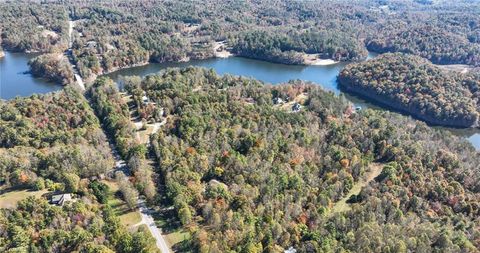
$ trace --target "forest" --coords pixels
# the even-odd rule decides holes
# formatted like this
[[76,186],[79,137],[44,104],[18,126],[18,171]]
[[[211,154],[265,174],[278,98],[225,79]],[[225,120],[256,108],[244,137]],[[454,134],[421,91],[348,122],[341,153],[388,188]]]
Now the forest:
[[104,127],[109,135],[114,141],[115,145],[118,150],[120,155],[127,163],[129,170],[133,175],[133,184],[129,181],[126,182],[127,189],[123,191],[124,197],[132,208],[136,208],[138,197],[138,192],[142,193],[148,201],[153,201],[156,196],[156,188],[153,169],[147,162],[146,157],[148,151],[146,146],[140,143],[136,134],[136,128],[130,120],[130,115],[129,106],[125,101],[114,82],[107,78],[98,78],[87,94],[97,115],[102,121]]
[[8,2],[4,2],[0,3],[0,22],[1,46],[6,50],[16,52],[39,52],[43,53],[52,52],[62,52],[67,46],[67,26],[68,15],[64,8],[60,5],[48,4],[42,4],[26,1],[19,1],[18,3]]
[[137,233],[130,233],[125,227],[121,225],[119,219],[112,211],[110,207],[100,209],[94,205],[78,202],[62,207],[54,206],[44,200],[29,198],[20,202],[15,210],[7,209],[0,209],[0,248],[6,252],[75,252],[96,253],[100,252],[107,253],[120,252],[127,253],[150,252],[158,252],[155,246],[153,238],[148,231],[140,229]]
[[[250,78],[217,74],[214,70],[199,68],[169,69],[144,77],[124,77],[120,79],[121,87],[103,74],[123,68],[157,62],[174,62],[215,57],[214,47],[222,42],[226,49],[239,56],[286,64],[305,64],[305,55],[350,62],[338,77],[342,88],[377,101],[433,124],[463,127],[478,127],[480,123],[480,76],[477,68],[464,74],[446,70],[448,64],[479,66],[480,3],[468,0],[451,2],[415,0],[397,1],[369,0],[296,1],[292,0],[239,1],[223,0],[192,1],[158,0],[126,1],[62,0],[0,2],[0,48],[6,51],[40,53],[29,62],[32,74],[66,84],[73,82],[73,71],[63,55],[68,46],[68,20],[74,23],[72,54],[74,65],[89,84],[84,94],[67,85],[59,92],[0,101],[0,197],[13,192],[48,192],[38,197],[21,198],[14,208],[0,208],[0,250],[7,252],[158,252],[154,239],[144,225],[126,226],[120,216],[128,212],[138,212],[139,203],[171,215],[167,221],[155,216],[155,226],[178,224],[186,235],[172,248],[177,252],[387,252],[478,252],[480,242],[480,155],[464,138],[394,112],[371,109],[357,109],[346,97],[325,90],[316,84],[298,80],[278,85],[271,85]],[[146,143],[140,141],[139,130],[150,122],[162,122]],[[61,206],[53,205],[46,200],[56,193],[71,193],[75,200]],[[366,62],[368,50],[383,54]],[[121,159],[125,161],[125,167],[115,164]]]
[[107,173],[114,165],[106,137],[102,131],[98,120],[81,93],[68,87],[59,92],[45,95],[37,95],[0,102],[0,192],[3,194],[24,189],[32,191],[66,192],[74,195],[80,200],[60,207],[52,205],[44,198],[27,198],[18,202],[16,209],[0,209],[0,249],[11,252],[157,252],[154,241],[149,232],[141,229],[133,234],[121,224],[116,214],[106,202],[114,196],[107,186],[95,179]]
[[48,179],[57,182],[68,182],[69,177],[78,182],[82,178],[86,178],[104,173],[106,169],[113,167],[113,160],[109,152],[105,136],[99,126],[98,120],[90,109],[87,102],[80,93],[72,89],[68,88],[59,93],[46,95],[34,95],[28,98],[18,98],[5,102],[0,102],[0,150],[2,154],[0,164],[0,183],[12,187],[18,186],[32,188]]
[[68,60],[64,55],[60,54],[44,54],[30,60],[28,64],[29,64],[31,72],[34,76],[46,78],[48,80],[65,85],[70,84],[74,82],[74,75],[73,70]]
[[435,124],[465,127],[478,127],[480,123],[480,75],[474,71],[467,74],[444,70],[424,59],[416,56],[397,53],[395,54],[385,54],[366,62],[347,65],[341,72],[339,76],[340,85],[347,90],[356,93],[413,115],[428,122]]
[[[239,56],[287,64],[306,64],[305,55],[310,54],[322,59],[332,59],[338,61],[360,61],[366,58],[368,50],[378,52],[402,52],[420,56],[438,64],[458,64],[479,65],[480,6],[478,2],[458,1],[454,5],[444,2],[432,5],[421,1],[394,1],[390,2],[367,0],[353,2],[340,0],[323,2],[309,1],[286,1],[274,0],[250,2],[234,2],[223,0],[210,0],[205,2],[189,1],[166,1],[144,0],[140,3],[127,1],[120,3],[88,0],[84,1],[66,1],[0,3],[0,27],[2,47],[6,50],[28,52],[62,52],[67,48],[68,19],[74,20],[73,43],[73,52],[75,64],[84,78],[91,80],[96,76],[123,68],[155,62],[184,61],[214,57],[216,42],[225,42],[226,49]],[[24,22],[14,22],[20,18]]]
[[[158,75],[146,76],[138,86],[171,116],[160,132],[152,137],[152,146],[159,164],[157,169],[165,186],[165,192],[183,225],[193,235],[185,248],[201,252],[281,252],[292,247],[301,252],[459,252],[475,252],[478,246],[479,187],[478,183],[479,157],[473,147],[456,137],[394,113],[367,110],[356,113],[348,101],[316,86],[298,81],[278,86],[269,86],[255,80],[227,75],[222,77],[211,70],[194,68],[170,69]],[[349,198],[347,208],[337,210],[338,202],[376,166],[380,166],[381,172],[360,193]],[[307,96],[299,112],[274,104],[275,98],[294,98],[299,96]]]

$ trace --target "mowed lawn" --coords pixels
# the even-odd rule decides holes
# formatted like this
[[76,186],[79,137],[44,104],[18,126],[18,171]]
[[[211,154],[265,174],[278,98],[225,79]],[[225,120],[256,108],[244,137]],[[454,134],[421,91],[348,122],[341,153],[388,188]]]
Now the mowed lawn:
[[108,185],[112,194],[108,202],[109,205],[113,208],[115,213],[119,218],[121,223],[125,226],[131,229],[135,229],[133,226],[141,222],[141,218],[140,214],[138,210],[130,210],[127,205],[123,200],[118,197],[119,193],[118,192],[119,188],[116,182],[106,180],[102,180],[102,182]]
[[44,194],[48,193],[49,191],[45,189],[46,190],[35,191],[25,190],[21,190],[9,191],[0,195],[0,208],[14,208],[16,207],[18,202],[31,196],[33,196],[37,198],[41,198]]

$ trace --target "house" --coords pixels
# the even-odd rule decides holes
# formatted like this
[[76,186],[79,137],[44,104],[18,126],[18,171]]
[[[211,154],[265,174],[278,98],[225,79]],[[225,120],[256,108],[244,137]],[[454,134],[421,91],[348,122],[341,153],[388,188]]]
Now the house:
[[290,248],[284,251],[284,253],[295,253],[298,251],[292,247],[290,247]]
[[92,49],[96,48],[97,46],[97,42],[92,40],[88,41],[85,45],[85,47]]
[[148,97],[145,95],[142,96],[142,101],[144,105],[146,105],[150,102]]
[[51,198],[51,199],[50,203],[54,205],[62,206],[67,202],[69,202],[73,200],[72,195],[68,193],[69,194],[61,194],[53,195]]
[[300,111],[301,107],[301,105],[300,104],[296,102],[292,107],[292,111],[295,112],[296,112]]
[[146,96],[146,92],[145,91],[143,92],[142,101],[143,105],[146,106],[150,104],[155,105],[157,104],[155,103],[150,101],[150,99]]
[[283,104],[284,103],[283,99],[279,97],[275,97],[273,100],[273,103],[276,105]]

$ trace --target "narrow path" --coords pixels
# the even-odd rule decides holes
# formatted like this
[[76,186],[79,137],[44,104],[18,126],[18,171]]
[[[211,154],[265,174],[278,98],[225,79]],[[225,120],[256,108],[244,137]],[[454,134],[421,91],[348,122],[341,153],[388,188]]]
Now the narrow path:
[[356,183],[355,184],[346,196],[337,202],[335,204],[331,211],[332,215],[334,213],[347,211],[351,209],[350,205],[347,202],[348,200],[351,196],[359,194],[361,192],[362,188],[366,186],[373,180],[381,173],[383,168],[383,164],[377,163],[373,163],[369,165],[369,170],[366,174],[364,178],[360,179],[360,181]]
[[72,51],[73,41],[72,37],[74,25],[74,21],[70,20],[69,21],[69,29],[68,48],[64,54],[66,55],[72,68],[74,72],[75,82],[76,80],[77,84],[82,91],[86,90],[84,82],[80,75],[77,67],[73,59],[73,53]]
[[[156,240],[156,246],[160,249],[162,253],[168,253],[173,252],[169,247],[165,239],[162,234],[161,230],[156,226],[155,221],[151,214],[154,212],[152,209],[148,208],[143,200],[139,200],[138,204],[140,213],[143,220],[138,224],[136,226],[144,224],[147,226],[152,235]],[[167,121],[167,118],[163,118],[162,122],[156,122],[152,124],[148,124],[148,128],[152,130],[147,135],[147,137],[154,134],[160,130],[161,126],[165,125]],[[141,139],[137,131],[137,137],[141,143],[150,146],[150,138],[142,138]],[[140,122],[136,122],[136,118],[131,117],[131,121],[135,124],[138,131],[142,126],[136,123],[142,123]],[[147,158],[150,164],[156,164],[152,157]]]
[[70,20],[69,21],[69,39],[68,48],[72,48],[73,44],[72,38],[74,23],[74,21]]
[[[147,208],[143,200],[139,200],[138,203],[139,211],[142,219],[141,224],[145,224],[148,228],[152,235],[155,239],[157,248],[163,253],[169,253],[173,252],[169,249],[168,245],[164,239],[160,230],[155,224],[154,218],[151,216],[152,210]],[[74,63],[72,49],[73,42],[72,37],[74,22],[75,21],[69,20],[69,48],[65,52],[65,54],[68,58],[70,64],[74,71],[75,79],[78,85],[82,91],[86,90],[83,80],[79,74],[77,67]],[[106,174],[113,174],[117,171],[123,171],[126,175],[131,173],[125,161],[121,159],[121,157],[118,152],[114,143],[112,140],[108,139],[110,144],[111,152],[114,158],[115,162],[115,167],[110,171]],[[153,127],[158,130],[161,125],[161,122],[159,125]]]

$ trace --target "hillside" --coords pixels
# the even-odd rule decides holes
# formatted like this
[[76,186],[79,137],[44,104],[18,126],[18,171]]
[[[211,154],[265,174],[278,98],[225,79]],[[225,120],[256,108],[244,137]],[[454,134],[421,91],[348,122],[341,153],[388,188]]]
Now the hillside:
[[[136,94],[143,91],[159,106],[163,107],[168,115],[167,123],[152,140],[158,164],[157,169],[167,196],[181,222],[194,236],[176,247],[180,251],[191,249],[202,252],[246,251],[257,252],[265,250],[277,252],[293,247],[301,252],[360,251],[442,251],[455,252],[461,249],[474,252],[478,241],[476,236],[479,194],[478,189],[478,155],[471,146],[444,132],[437,132],[420,123],[392,113],[367,110],[361,113],[352,113],[350,104],[343,99],[312,85],[298,82],[277,86],[268,86],[254,80],[229,76],[219,77],[211,70],[189,68],[168,70],[161,74],[147,77],[140,82],[130,81],[128,90]],[[272,103],[274,98],[292,98],[300,95],[307,98],[303,103],[299,112]],[[337,202],[342,201],[358,183],[364,185],[357,195],[348,197],[349,208],[331,213]],[[372,182],[368,175],[373,162],[382,168],[380,173]]]
[[480,75],[473,73],[464,74],[445,70],[419,57],[401,54],[385,54],[375,59],[366,62],[348,65],[339,75],[339,83],[344,89],[405,112],[430,123],[441,125],[461,127],[478,127],[480,123]]

